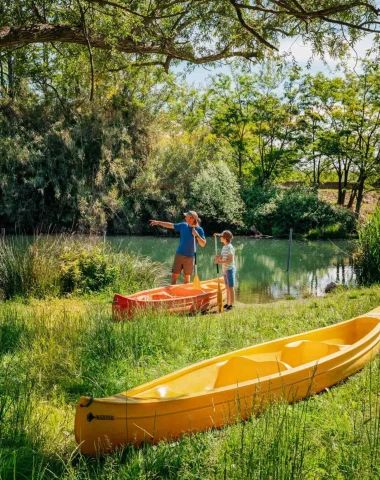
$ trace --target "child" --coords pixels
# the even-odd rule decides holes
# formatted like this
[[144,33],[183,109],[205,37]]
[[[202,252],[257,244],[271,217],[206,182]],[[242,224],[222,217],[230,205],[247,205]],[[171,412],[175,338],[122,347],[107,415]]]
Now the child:
[[231,310],[233,307],[235,299],[235,293],[234,289],[235,285],[235,272],[236,274],[234,259],[235,254],[235,250],[231,243],[233,236],[231,232],[226,230],[221,233],[221,241],[224,245],[221,252],[221,255],[215,255],[215,263],[222,264],[224,279],[227,291],[227,304],[223,306],[225,310]]

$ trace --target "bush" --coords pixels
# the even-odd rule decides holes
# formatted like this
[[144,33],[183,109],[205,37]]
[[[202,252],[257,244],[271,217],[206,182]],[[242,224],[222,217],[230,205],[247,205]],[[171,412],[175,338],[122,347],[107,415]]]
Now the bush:
[[362,225],[358,232],[358,237],[357,248],[354,254],[354,263],[358,270],[358,281],[362,284],[367,284],[367,285],[380,282],[380,208],[377,206],[373,215],[366,223]]
[[117,280],[119,273],[118,267],[110,265],[110,260],[98,246],[87,246],[78,250],[71,249],[63,253],[60,258],[61,286],[61,294],[71,293],[75,291],[84,293],[97,292],[112,285]]
[[291,227],[297,234],[305,234],[311,231],[321,231],[328,232],[336,238],[341,234],[345,237],[355,230],[356,222],[355,217],[353,213],[341,207],[334,206],[319,199],[314,189],[300,186],[286,189],[276,187],[275,191],[266,188],[267,198],[263,194],[261,198],[269,200],[256,206],[248,211],[246,216],[247,226],[254,224],[262,233],[280,236],[286,235]]
[[348,234],[346,226],[339,223],[333,225],[329,225],[325,227],[312,229],[307,232],[306,237],[310,239],[338,239],[347,238]]

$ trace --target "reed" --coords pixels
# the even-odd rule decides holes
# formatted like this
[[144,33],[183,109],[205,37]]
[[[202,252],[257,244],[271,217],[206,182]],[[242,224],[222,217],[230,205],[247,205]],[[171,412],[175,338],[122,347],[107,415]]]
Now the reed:
[[360,283],[368,285],[376,283],[380,283],[380,208],[378,205],[373,214],[367,222],[360,227],[358,234],[357,250],[354,255],[354,259],[358,270],[358,278]]
[[164,273],[161,265],[153,262],[147,257],[126,254],[103,242],[97,237],[76,237],[72,235],[48,235],[31,238],[25,237],[14,237],[9,240],[1,240],[0,257],[0,297],[7,299],[18,297],[23,298],[49,298],[70,295],[80,295],[103,291],[113,291],[118,290],[130,293],[143,289],[153,287],[162,280]]
[[111,318],[110,305],[102,297],[43,300],[2,302],[0,313],[0,478],[67,479],[151,479],[156,478],[183,479],[347,479],[379,479],[380,405],[380,361],[378,357],[365,369],[329,391],[295,404],[274,403],[257,416],[251,416],[245,423],[235,418],[224,428],[186,436],[176,442],[162,442],[155,446],[146,444],[141,448],[127,447],[104,458],[89,459],[81,456],[74,442],[73,427],[76,401],[81,394],[111,395],[195,362],[235,349],[335,323],[363,313],[380,304],[380,292],[377,287],[339,292],[323,299],[292,300],[268,305],[240,308],[231,313],[185,317],[168,316],[164,313],[141,312],[136,320],[115,324]]

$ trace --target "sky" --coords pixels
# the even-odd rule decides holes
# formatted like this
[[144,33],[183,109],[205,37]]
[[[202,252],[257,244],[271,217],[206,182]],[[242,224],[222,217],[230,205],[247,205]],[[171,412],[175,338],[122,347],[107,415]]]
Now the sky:
[[[306,70],[307,64],[312,56],[311,48],[303,43],[301,39],[293,39],[285,39],[280,46],[280,53],[291,52],[298,64]],[[208,77],[220,73],[224,73],[228,74],[230,71],[228,65],[217,67],[208,66],[196,66],[192,72],[187,74],[186,78],[188,83],[198,85],[203,85],[207,83]],[[355,45],[355,49],[351,53],[351,58],[347,60],[348,65],[358,71],[359,67],[357,62],[357,58],[363,58],[368,50],[372,45],[374,40],[372,35],[368,35]],[[323,72],[327,76],[332,76],[336,72],[337,62],[327,55],[325,63],[321,58],[314,58],[309,69],[307,71],[312,74],[319,72]],[[181,71],[185,68],[183,66],[177,70]]]

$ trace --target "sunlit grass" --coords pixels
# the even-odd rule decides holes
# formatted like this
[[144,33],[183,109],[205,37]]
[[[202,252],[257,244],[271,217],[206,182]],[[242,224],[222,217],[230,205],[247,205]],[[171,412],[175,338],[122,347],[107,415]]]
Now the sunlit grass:
[[152,262],[150,258],[135,254],[130,254],[117,248],[110,243],[104,242],[98,237],[77,237],[73,235],[43,235],[32,238],[20,236],[4,240],[0,239],[0,298],[9,299],[20,298],[24,300],[30,298],[39,298],[43,299],[97,293],[102,291],[108,294],[115,291],[120,291],[124,293],[132,293],[147,288],[152,288],[161,283],[166,273],[160,263]]
[[0,304],[0,479],[27,478],[113,478],[264,479],[275,478],[323,479],[332,478],[379,478],[380,404],[380,366],[378,357],[363,370],[340,385],[308,400],[291,405],[278,403],[270,407],[258,417],[220,429],[185,437],[176,442],[136,448],[128,447],[103,459],[87,459],[80,455],[74,440],[73,428],[76,402],[82,393],[106,397],[195,362],[239,348],[336,323],[366,312],[380,304],[380,288],[371,288],[340,292],[324,298],[285,301],[266,305],[247,306],[228,313],[183,317],[169,316],[164,313],[141,313],[133,322],[113,323],[111,316],[111,305],[101,297],[83,300],[65,299],[50,301],[8,302]]

